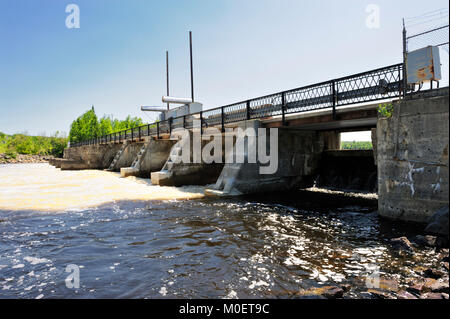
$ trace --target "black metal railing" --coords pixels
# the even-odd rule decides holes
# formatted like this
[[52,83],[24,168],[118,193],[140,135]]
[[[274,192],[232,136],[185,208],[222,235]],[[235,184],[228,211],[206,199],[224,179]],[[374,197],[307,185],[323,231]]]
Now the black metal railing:
[[322,109],[331,108],[334,116],[337,108],[344,105],[361,103],[391,98],[400,97],[402,92],[403,64],[393,65],[357,74],[303,87],[264,96],[228,105],[145,125],[76,143],[71,143],[71,147],[122,141],[127,140],[141,139],[146,136],[154,136],[158,138],[163,134],[170,134],[172,130],[181,127],[190,129],[194,127],[194,120],[200,121],[202,129],[208,127],[218,127],[224,132],[226,124],[252,119],[256,119],[280,116],[284,124],[286,114],[298,113]]

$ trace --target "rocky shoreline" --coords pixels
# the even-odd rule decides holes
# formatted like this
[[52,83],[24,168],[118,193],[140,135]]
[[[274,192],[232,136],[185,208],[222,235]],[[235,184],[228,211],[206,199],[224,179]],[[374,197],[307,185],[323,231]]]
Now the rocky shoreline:
[[0,164],[4,164],[33,163],[45,163],[47,162],[54,157],[50,155],[34,155],[18,154],[15,158],[9,155],[5,154],[0,154]]
[[[414,274],[408,279],[406,283],[401,284],[395,279],[382,277],[362,278],[367,289],[360,297],[374,299],[449,299],[449,256],[448,239],[446,238],[429,235],[417,235],[409,241],[407,237],[392,238],[390,242],[392,248],[399,256],[414,256],[416,252],[421,249],[434,249],[438,254],[437,260],[427,267],[417,267]],[[302,298],[335,299],[342,299],[355,298],[350,284],[345,284],[341,285],[331,285],[302,290],[292,293],[293,297]]]

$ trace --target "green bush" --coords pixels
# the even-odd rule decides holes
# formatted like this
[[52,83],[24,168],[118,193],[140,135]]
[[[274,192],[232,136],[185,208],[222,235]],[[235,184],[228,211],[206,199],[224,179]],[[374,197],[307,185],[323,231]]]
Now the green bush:
[[23,134],[5,135],[0,138],[0,153],[3,153],[9,156],[13,154],[46,155],[52,155],[58,157],[62,156],[64,148],[67,144],[68,138],[59,137],[57,132],[54,136],[50,137],[38,136],[30,136]]
[[389,118],[393,115],[394,105],[391,103],[381,103],[383,104],[379,104],[378,108],[378,112],[379,112],[381,116]]

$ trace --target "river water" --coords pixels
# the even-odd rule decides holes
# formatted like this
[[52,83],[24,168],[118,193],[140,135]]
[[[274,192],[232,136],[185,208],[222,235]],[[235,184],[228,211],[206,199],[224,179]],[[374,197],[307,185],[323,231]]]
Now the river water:
[[[374,274],[386,280],[396,279],[399,289],[408,279],[417,277],[416,268],[429,266],[436,261],[436,253],[430,249],[419,250],[413,257],[395,255],[388,243],[389,238],[417,232],[412,226],[405,227],[380,220],[376,212],[376,201],[309,191],[220,199],[202,198],[203,187],[155,187],[146,179],[122,178],[116,173],[101,171],[61,171],[45,164],[0,165],[0,298],[283,298],[300,297],[295,293],[302,289],[332,285],[351,284],[352,289],[349,297],[367,297],[367,277]],[[67,288],[65,279],[71,274],[65,270],[69,264],[79,268],[80,288]]]

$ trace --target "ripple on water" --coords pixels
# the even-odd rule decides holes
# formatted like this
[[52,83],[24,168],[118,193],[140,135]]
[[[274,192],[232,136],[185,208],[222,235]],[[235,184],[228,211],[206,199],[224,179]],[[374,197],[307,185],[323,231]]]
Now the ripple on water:
[[[364,279],[376,269],[382,276],[398,279],[400,283],[413,275],[417,260],[392,254],[385,240],[391,235],[381,231],[386,227],[368,207],[343,207],[320,209],[295,203],[271,204],[272,199],[266,197],[257,199],[238,198],[234,199],[160,200],[116,200],[93,207],[61,208],[54,210],[0,210],[0,297],[44,298],[109,297],[136,298],[210,297],[231,298],[262,297],[290,297],[301,288],[331,284],[352,283],[355,296],[366,289]],[[66,267],[70,264],[78,265],[80,272],[80,288],[72,289],[66,288]],[[435,252],[431,250],[418,251],[415,258],[433,263]],[[71,190],[82,172],[64,176],[74,178],[65,187]],[[90,183],[100,177],[97,173],[87,172]],[[122,179],[116,186],[127,187],[128,183]],[[112,178],[118,179],[116,175],[104,175],[100,173],[101,178]],[[20,189],[26,192],[37,191],[31,187]],[[32,172],[41,166],[34,166],[25,171]],[[21,181],[36,182],[32,177]],[[46,183],[48,191],[52,181]]]

